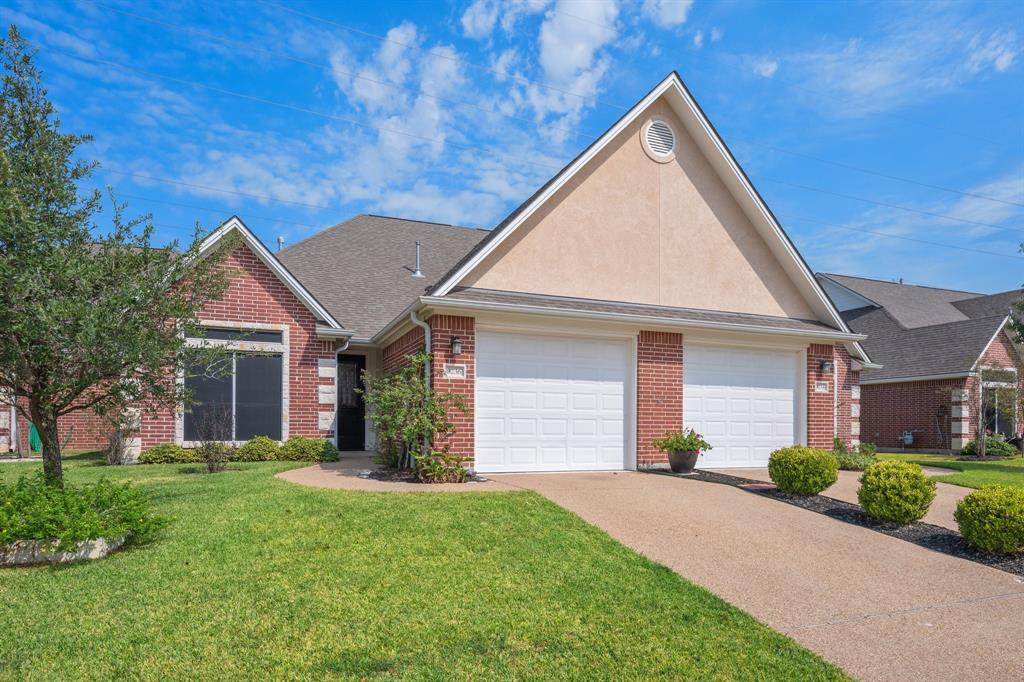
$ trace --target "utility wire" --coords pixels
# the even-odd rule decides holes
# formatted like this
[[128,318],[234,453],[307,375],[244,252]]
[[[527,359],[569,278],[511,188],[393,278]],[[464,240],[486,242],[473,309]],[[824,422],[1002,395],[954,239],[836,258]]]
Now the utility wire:
[[[104,9],[144,22],[155,24],[171,30],[198,36],[204,39],[247,50],[254,50],[271,56],[316,68],[331,74],[340,73],[350,77],[397,90],[406,91],[407,87],[401,84],[369,77],[329,65],[312,61],[201,31],[188,27],[126,11],[94,0],[82,0]],[[927,188],[1009,205],[1024,207],[1022,203],[938,185],[816,156],[763,143],[737,136],[729,136],[734,140],[748,145],[874,176]],[[536,126],[536,120],[498,111],[468,102],[447,98],[419,89],[416,95],[455,106],[469,107],[483,112]],[[601,135],[601,131],[579,127],[571,128],[554,124],[545,124],[548,128],[560,130],[577,136],[582,134],[594,137]],[[550,11],[590,23],[598,23],[558,10]]]
[[[217,207],[203,206],[172,201],[139,195],[117,192],[117,199],[123,198],[134,199],[146,202],[178,207],[218,214],[233,214],[236,210],[226,207]],[[317,225],[278,218],[274,218],[246,212],[245,218],[285,224],[314,229],[322,229],[324,225]],[[100,170],[105,170],[101,165]],[[116,173],[119,171],[110,171]]]
[[797,216],[790,216],[787,222],[809,222],[856,232],[929,245],[939,247],[1016,260],[1024,260],[1024,257],[1003,253],[948,244],[888,233],[863,229],[841,224]]

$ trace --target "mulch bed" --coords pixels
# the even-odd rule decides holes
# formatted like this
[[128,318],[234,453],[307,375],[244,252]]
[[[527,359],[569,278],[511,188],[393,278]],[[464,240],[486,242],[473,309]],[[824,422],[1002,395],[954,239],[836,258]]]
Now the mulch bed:
[[937,552],[972,561],[1019,576],[1024,577],[1024,555],[1001,555],[982,552],[970,546],[959,533],[947,528],[921,522],[903,525],[875,520],[866,514],[858,505],[821,495],[799,496],[780,491],[772,483],[714,472],[696,470],[693,474],[681,475],[662,470],[648,470],[653,473],[727,485],[738,488],[828,516],[837,520],[867,528]]
[[[363,479],[390,482],[397,482],[421,484],[425,486],[430,486],[436,484],[421,481],[416,477],[414,471],[385,467],[365,470],[358,473],[358,477]],[[485,482],[489,479],[476,475],[472,475],[466,479],[466,483],[475,482]]]

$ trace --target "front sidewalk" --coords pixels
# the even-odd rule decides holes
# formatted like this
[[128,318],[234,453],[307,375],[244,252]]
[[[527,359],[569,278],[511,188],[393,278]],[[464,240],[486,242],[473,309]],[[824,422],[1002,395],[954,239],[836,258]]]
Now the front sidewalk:
[[701,585],[840,666],[855,678],[869,680],[1020,679],[1020,634],[1024,629],[1024,582],[1010,574],[924,549],[912,544],[728,486],[634,472],[578,474],[508,474],[493,477],[504,484],[538,492],[604,530],[623,543]]

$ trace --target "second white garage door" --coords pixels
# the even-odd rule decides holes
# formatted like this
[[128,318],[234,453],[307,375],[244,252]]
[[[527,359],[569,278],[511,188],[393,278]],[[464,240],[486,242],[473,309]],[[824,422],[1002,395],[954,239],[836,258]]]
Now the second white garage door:
[[475,467],[480,472],[566,471],[623,469],[625,465],[625,404],[629,362],[628,344],[624,341],[479,331],[476,338]]
[[764,467],[772,450],[794,444],[798,394],[798,356],[796,352],[695,345],[687,345],[684,350],[684,425],[696,429],[714,448],[700,457],[697,465],[701,468]]

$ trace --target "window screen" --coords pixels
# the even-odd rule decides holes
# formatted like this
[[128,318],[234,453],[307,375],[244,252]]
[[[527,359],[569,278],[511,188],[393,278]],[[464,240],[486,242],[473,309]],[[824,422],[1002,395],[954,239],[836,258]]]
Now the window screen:
[[355,392],[358,387],[359,373],[359,368],[357,364],[345,362],[347,363],[338,363],[337,367],[338,375],[338,407],[358,407],[360,396]]
[[283,398],[282,383],[282,355],[233,353],[229,355],[233,371],[223,378],[212,378],[203,376],[203,367],[193,368],[192,376],[186,377],[186,388],[192,392],[195,402],[190,411],[184,415],[184,440],[193,441],[200,440],[200,431],[205,418],[226,405],[233,418],[232,440],[240,441],[263,435],[280,441],[282,435],[281,419]]

